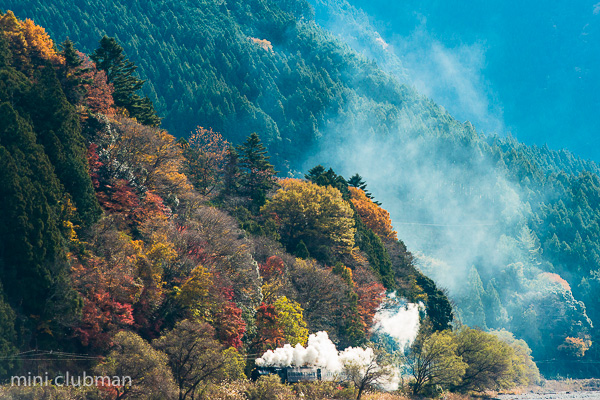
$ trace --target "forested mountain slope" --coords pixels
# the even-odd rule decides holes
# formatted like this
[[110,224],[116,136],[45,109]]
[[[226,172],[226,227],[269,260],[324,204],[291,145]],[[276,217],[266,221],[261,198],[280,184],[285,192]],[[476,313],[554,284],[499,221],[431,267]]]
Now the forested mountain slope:
[[[423,322],[423,336],[449,328],[454,317],[447,296],[414,267],[413,258],[393,230],[388,213],[332,170],[316,166],[302,179],[279,179],[259,136],[255,132],[236,148],[216,132],[198,127],[187,139],[178,140],[166,131],[124,116],[135,93],[124,96],[123,86],[109,83],[107,74],[66,40],[58,50],[44,29],[29,20],[20,20],[10,11],[0,14],[0,205],[4,211],[0,218],[0,382],[41,369],[51,378],[68,368],[76,373],[89,370],[104,374],[133,373],[134,385],[90,388],[103,398],[171,398],[178,391],[184,397],[231,380],[242,380],[244,369],[249,374],[258,355],[286,344],[305,346],[310,332],[325,331],[338,347],[366,346],[373,339],[395,343],[395,338],[378,331],[376,317],[382,305],[401,314],[407,301],[414,302],[411,342]],[[106,61],[116,83],[130,76],[120,47],[106,40],[116,56]],[[174,375],[181,344],[194,353],[192,378]],[[357,178],[355,184],[364,189],[364,182]],[[511,349],[506,356],[518,357]]]
[[[92,53],[103,34],[116,37],[147,82],[144,89],[164,119],[162,126],[175,136],[186,137],[197,124],[218,131],[229,141],[237,144],[254,131],[267,143],[275,168],[283,173],[301,171],[325,162],[347,178],[358,171],[391,214],[400,238],[416,253],[420,267],[451,292],[463,321],[484,328],[505,328],[528,341],[538,360],[547,361],[545,372],[557,373],[563,368],[583,374],[597,374],[593,366],[600,356],[594,326],[600,323],[600,304],[594,297],[600,287],[600,186],[598,165],[581,160],[567,152],[526,146],[512,139],[480,135],[471,124],[458,122],[442,109],[313,23],[313,10],[305,1],[214,1],[78,2],[77,6],[66,1],[4,0],[0,7],[13,10],[20,18],[29,17],[46,26],[54,39],[61,41],[69,35],[85,53]],[[401,69],[401,61],[388,60],[394,68]]]
[[[22,1],[3,1],[0,6],[14,11],[18,16],[31,18],[48,29],[59,43],[67,37],[76,38],[78,48],[87,53],[94,50],[103,34],[116,37],[123,45],[131,60],[139,66],[140,75],[149,80],[144,91],[154,102],[160,116],[164,117],[163,126],[177,136],[186,136],[198,123],[210,127],[236,142],[256,130],[270,146],[278,168],[286,168],[286,161],[292,162],[291,167],[297,167],[302,155],[322,134],[326,121],[347,110],[349,102],[363,98],[379,108],[378,126],[389,132],[394,130],[394,122],[401,110],[408,113],[415,123],[443,124],[451,119],[447,115],[407,88],[398,84],[365,59],[353,54],[313,23],[311,7],[305,1],[288,1],[282,2],[255,0],[249,2],[179,1],[158,1],[142,2],[116,1],[102,4],[89,0],[75,4],[61,0],[50,3],[32,0]],[[414,114],[412,104],[419,104],[419,112]]]

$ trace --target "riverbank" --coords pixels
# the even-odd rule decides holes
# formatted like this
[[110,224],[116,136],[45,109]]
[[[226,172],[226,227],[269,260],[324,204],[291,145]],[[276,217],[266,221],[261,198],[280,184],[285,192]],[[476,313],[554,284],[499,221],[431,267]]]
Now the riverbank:
[[600,400],[600,379],[583,379],[581,380],[568,379],[564,380],[544,380],[540,385],[517,390],[513,392],[499,394],[493,398],[501,400],[566,400],[577,399]]

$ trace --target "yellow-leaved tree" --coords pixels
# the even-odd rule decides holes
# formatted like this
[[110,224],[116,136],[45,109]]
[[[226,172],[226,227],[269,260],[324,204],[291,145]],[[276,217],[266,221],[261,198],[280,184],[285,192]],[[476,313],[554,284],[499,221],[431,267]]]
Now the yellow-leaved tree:
[[299,303],[284,296],[282,296],[274,303],[274,307],[277,313],[278,322],[281,327],[285,342],[293,346],[299,343],[304,346],[306,345],[309,334],[306,323],[303,316],[303,310]]
[[183,194],[189,192],[192,188],[185,175],[185,159],[183,155],[183,150],[174,137],[163,130],[138,124],[135,120],[122,117],[118,117],[110,121],[110,128],[105,136],[97,138],[98,147],[109,159],[114,160],[109,172],[114,177],[128,180],[134,182],[136,186],[143,186],[164,199]]
[[309,182],[296,179],[284,179],[279,182],[282,188],[261,208],[261,213],[273,215],[277,222],[282,241],[286,246],[289,252],[294,252],[303,242],[311,256],[325,261],[335,254],[350,253],[354,245],[355,230],[352,207],[342,198],[340,191],[330,186],[325,187]]

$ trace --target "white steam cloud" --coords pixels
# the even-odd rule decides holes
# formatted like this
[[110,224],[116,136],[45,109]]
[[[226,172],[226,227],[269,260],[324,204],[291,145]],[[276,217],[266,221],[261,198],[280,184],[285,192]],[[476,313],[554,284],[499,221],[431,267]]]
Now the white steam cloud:
[[[288,344],[274,350],[268,350],[260,358],[256,359],[256,364],[260,367],[292,367],[313,366],[325,368],[333,372],[340,372],[344,364],[353,363],[360,365],[368,365],[375,360],[372,348],[357,348],[349,347],[339,353],[334,343],[330,340],[327,332],[321,331],[310,335],[306,348],[300,344],[293,346]],[[389,293],[387,302],[377,312],[374,318],[373,333],[384,333],[396,340],[400,348],[403,349],[412,343],[416,337],[419,329],[419,321],[420,313],[425,310],[423,303],[415,304],[396,299],[395,293]]]
[[[256,364],[260,367],[290,367],[313,366],[325,368],[333,372],[340,372],[345,363],[355,362],[361,365],[368,365],[374,360],[373,350],[369,348],[357,348],[349,347],[339,353],[334,343],[330,340],[327,332],[321,331],[310,335],[306,348],[299,343],[294,347],[288,344],[274,350],[268,350],[260,358],[256,359]],[[395,339],[402,350],[413,342],[418,334],[420,313],[424,311],[424,304],[419,301],[419,304],[407,303],[403,300],[397,298],[394,291],[388,295],[387,301],[379,309],[374,318],[373,333],[384,333]]]
[[[404,350],[408,346],[414,341],[418,333],[420,325],[420,314],[424,309],[424,304],[420,302],[419,304],[409,303],[403,306],[399,305],[392,307],[383,306],[377,312],[374,318],[374,325],[372,331],[381,333],[382,332],[394,338],[398,344],[400,349]],[[387,297],[394,299],[396,294],[392,293]]]
[[327,332],[321,331],[309,336],[308,343],[306,348],[299,344],[294,347],[288,344],[273,351],[269,350],[256,360],[256,364],[261,367],[267,367],[314,366],[326,368],[333,372],[338,372],[342,370],[342,366],[339,354],[334,343],[329,338]]

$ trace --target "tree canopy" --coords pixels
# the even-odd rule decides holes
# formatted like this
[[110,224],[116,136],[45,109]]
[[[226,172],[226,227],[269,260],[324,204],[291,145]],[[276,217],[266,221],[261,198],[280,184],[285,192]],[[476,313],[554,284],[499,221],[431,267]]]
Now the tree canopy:
[[353,211],[337,189],[330,187],[323,187],[313,183],[290,179],[280,181],[281,187],[260,211],[268,215],[273,214],[278,222],[278,230],[288,251],[294,251],[301,240],[305,243],[311,255],[327,259],[332,251],[333,255],[347,253],[351,251],[354,245],[354,229]]

